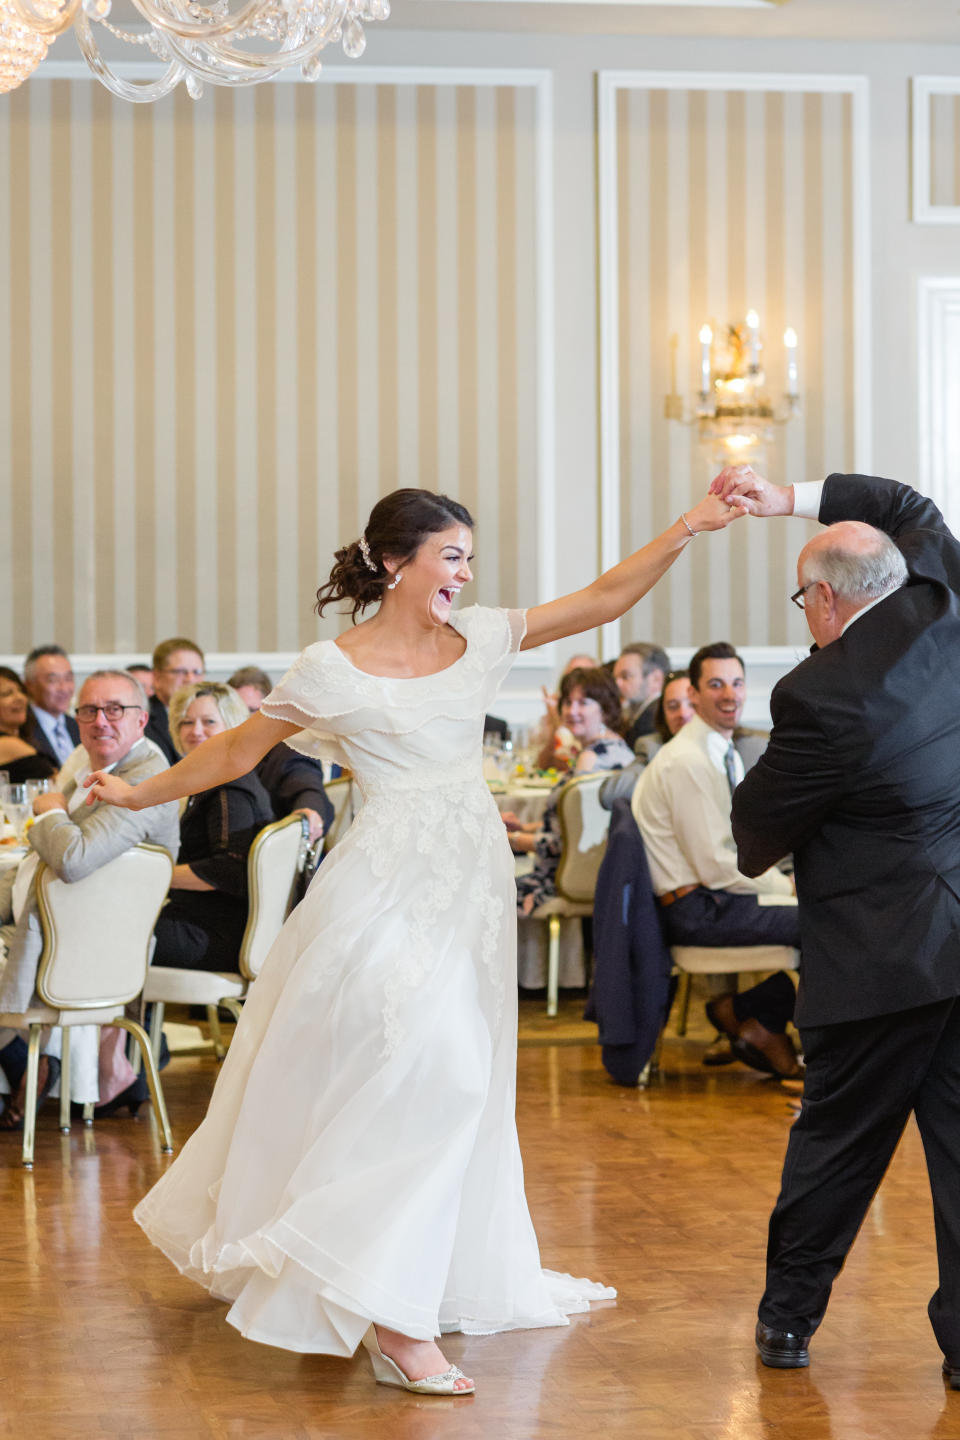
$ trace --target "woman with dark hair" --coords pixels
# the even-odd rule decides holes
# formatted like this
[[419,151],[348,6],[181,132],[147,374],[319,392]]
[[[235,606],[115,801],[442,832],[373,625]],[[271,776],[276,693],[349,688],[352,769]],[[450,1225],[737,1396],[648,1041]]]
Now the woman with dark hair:
[[29,702],[23,683],[15,671],[6,666],[0,666],[0,769],[6,771],[9,783],[22,783],[28,780],[51,778],[57,771],[57,764],[48,757],[40,754],[25,738],[25,732]]
[[741,512],[709,496],[652,542],[576,594],[525,611],[454,606],[472,576],[472,518],[462,505],[441,495],[407,488],[377,503],[361,538],[340,549],[317,609],[347,600],[354,620],[370,605],[377,611],[338,638],[309,646],[258,711],[238,727],[214,736],[170,770],[132,789],[105,772],[90,777],[93,796],[136,809],[204,790],[248,771],[278,742],[351,768],[364,798],[358,815],[288,920],[254,985],[203,1124],[137,1210],[136,1220],[182,1271],[233,1305],[227,1319],[250,1338],[295,1350],[349,1356],[365,1342],[378,1380],[428,1394],[467,1394],[474,1386],[436,1347],[441,1332],[485,1333],[567,1323],[566,1315],[613,1291],[542,1269],[525,1199],[515,1123],[516,991],[513,859],[501,820],[482,775],[482,720],[519,651],[602,626],[636,604],[700,530],[722,529]]
[[[666,673],[662,692],[657,705],[654,722],[654,732],[661,746],[666,743],[694,717],[694,711],[688,670],[677,670]],[[652,755],[648,754],[646,758],[651,759]]]
[[[575,776],[597,770],[618,770],[630,764],[634,757],[621,732],[622,703],[619,690],[611,674],[600,668],[582,668],[567,672],[561,683],[558,706],[561,721],[571,732],[581,747],[573,768]],[[525,917],[555,893],[555,881],[562,845],[557,806],[559,794],[569,776],[564,776],[555,786],[541,820],[520,825],[508,811],[502,817],[510,835],[511,847],[515,853],[533,852],[536,856],[534,870],[517,880],[517,911]]]

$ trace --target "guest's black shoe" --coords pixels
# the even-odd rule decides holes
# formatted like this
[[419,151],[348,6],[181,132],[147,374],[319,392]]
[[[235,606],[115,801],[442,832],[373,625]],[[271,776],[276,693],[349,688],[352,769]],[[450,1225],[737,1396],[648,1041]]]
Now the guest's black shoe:
[[758,1320],[755,1335],[757,1349],[764,1365],[773,1368],[806,1368],[809,1364],[808,1347],[810,1336],[803,1336],[770,1328]]
[[960,1365],[955,1365],[945,1358],[942,1365],[942,1373],[950,1389],[955,1390],[960,1390]]

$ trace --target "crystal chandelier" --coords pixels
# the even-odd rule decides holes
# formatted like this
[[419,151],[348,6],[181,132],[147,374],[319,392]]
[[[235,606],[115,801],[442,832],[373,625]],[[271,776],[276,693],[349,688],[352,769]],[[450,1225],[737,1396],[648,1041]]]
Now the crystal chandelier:
[[[72,26],[86,63],[101,82],[117,97],[136,102],[153,101],[169,93],[183,79],[192,98],[201,96],[205,82],[236,87],[266,81],[291,66],[298,66],[305,79],[317,79],[321,68],[321,50],[339,39],[348,58],[359,58],[366,45],[363,23],[388,18],[390,10],[389,0],[235,0],[209,0],[131,0],[141,22],[133,30],[110,22],[111,0],[0,0],[0,92],[13,89],[28,77],[44,57],[49,43]],[[156,80],[133,83],[116,74],[100,50],[96,30],[105,30],[117,40],[147,48],[167,67]]]
[[44,36],[23,22],[15,6],[15,0],[0,0],[0,94],[14,89],[31,75],[46,55],[48,46]]
[[688,414],[683,397],[676,391],[676,362],[677,336],[672,337],[671,392],[665,398],[664,417],[698,427],[700,443],[710,448],[710,462],[724,465],[757,461],[774,436],[776,427],[785,425],[799,414],[799,402],[796,331],[789,327],[785,332],[787,384],[782,405],[775,407],[765,389],[765,374],[760,362],[762,346],[757,312],[749,311],[744,322],[728,325],[724,339],[717,340],[709,323],[700,329],[700,391],[692,413]]

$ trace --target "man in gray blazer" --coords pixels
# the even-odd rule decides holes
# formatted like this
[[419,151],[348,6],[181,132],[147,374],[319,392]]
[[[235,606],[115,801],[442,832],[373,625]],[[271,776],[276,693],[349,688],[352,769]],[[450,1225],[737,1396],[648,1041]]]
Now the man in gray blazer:
[[[83,781],[92,769],[111,769],[132,785],[168,767],[157,747],[143,737],[148,715],[147,700],[137,680],[125,672],[99,671],[89,677],[81,691],[76,711],[82,750],[74,753],[62,791],[38,796],[34,804],[35,821],[29,833],[30,853],[15,871],[8,871],[0,881],[0,936],[8,955],[0,977],[0,1012],[23,1012],[33,1000],[42,945],[36,895],[36,868],[41,859],[66,883],[78,881],[142,841],[166,847],[175,858],[179,847],[179,814],[175,801],[137,813],[97,803],[87,806]],[[20,1067],[5,1049],[16,1051],[15,1032],[0,1029],[0,1063],[13,1084]],[[9,1128],[19,1107],[14,1100],[0,1122]],[[41,1062],[41,1086],[50,1066]]]

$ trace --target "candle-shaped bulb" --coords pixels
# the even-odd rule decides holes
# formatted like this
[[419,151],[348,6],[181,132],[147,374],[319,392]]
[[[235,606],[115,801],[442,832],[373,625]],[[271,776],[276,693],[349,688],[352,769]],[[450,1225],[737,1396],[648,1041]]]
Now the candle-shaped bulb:
[[712,382],[711,363],[712,330],[709,324],[704,324],[699,333],[699,338],[701,345],[701,380],[700,387],[701,395],[705,397],[709,394]]
[[759,325],[759,317],[756,311],[752,309],[747,312],[746,319],[746,324],[750,330],[756,330]]
[[795,400],[798,396],[797,335],[793,327],[788,327],[784,334],[784,343],[787,350],[787,396]]

